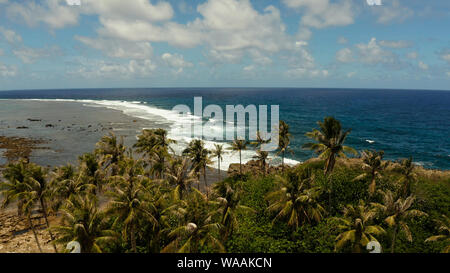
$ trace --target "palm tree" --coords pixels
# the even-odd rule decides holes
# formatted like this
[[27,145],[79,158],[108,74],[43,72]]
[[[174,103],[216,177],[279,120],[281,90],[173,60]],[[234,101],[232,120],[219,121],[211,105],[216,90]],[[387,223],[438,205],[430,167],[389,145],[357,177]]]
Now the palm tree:
[[17,200],[17,213],[20,218],[23,212],[22,206],[24,201],[17,197],[21,196],[18,194],[22,192],[26,189],[23,187],[27,174],[27,168],[28,162],[24,160],[21,160],[16,163],[9,163],[3,171],[3,177],[7,180],[0,183],[0,189],[4,198],[3,202],[2,207],[7,207],[11,203]]
[[120,163],[119,175],[117,177],[113,177],[114,181],[114,189],[108,193],[112,198],[109,209],[106,211],[110,214],[118,216],[116,220],[124,225],[123,232],[123,237],[126,241],[129,233],[132,250],[135,254],[137,250],[136,243],[136,234],[140,220],[144,219],[154,223],[155,219],[151,213],[147,209],[146,201],[144,197],[144,181],[146,178],[144,175],[144,168],[141,161],[137,161],[132,158],[125,158]]
[[92,153],[87,153],[79,157],[80,164],[81,168],[81,172],[85,174],[85,175],[88,179],[88,184],[91,184],[95,186],[94,190],[94,194],[95,194],[102,191],[102,187],[104,180],[105,175],[103,171],[94,154]]
[[215,184],[214,188],[215,192],[218,196],[217,200],[217,204],[220,206],[219,211],[221,215],[221,222],[222,230],[221,234],[223,242],[227,240],[232,235],[233,231],[238,225],[237,217],[237,213],[244,212],[256,212],[251,208],[240,204],[242,190],[234,184],[224,181],[219,183]]
[[413,196],[410,196],[405,199],[399,198],[395,200],[392,192],[388,190],[385,192],[379,191],[383,198],[383,204],[376,203],[372,203],[373,206],[379,209],[384,216],[386,216],[385,221],[389,227],[393,228],[392,240],[391,245],[391,252],[394,253],[396,240],[399,229],[404,232],[408,241],[412,242],[412,235],[409,229],[407,222],[410,218],[421,216],[426,216],[427,214],[419,210],[414,209],[410,209],[415,199]]
[[343,145],[346,139],[351,130],[343,131],[341,124],[339,121],[332,117],[326,117],[323,122],[318,121],[319,130],[315,129],[311,132],[306,133],[306,136],[316,141],[315,143],[307,143],[303,145],[303,148],[313,150],[318,153],[320,158],[326,158],[326,162],[324,172],[325,176],[329,174],[333,171],[336,161],[336,157],[340,156],[345,157],[345,153],[358,154],[353,148]]
[[86,175],[81,172],[77,173],[73,172],[75,171],[71,165],[67,165],[56,169],[55,172],[55,176],[51,182],[50,185],[52,201],[54,210],[58,210],[63,204],[66,200],[80,194],[83,195],[93,191],[95,189],[95,185],[88,183],[93,178]]
[[[162,251],[163,252],[194,253],[198,253],[201,248],[208,247],[221,252],[225,252],[225,249],[220,240],[215,237],[215,234],[220,232],[220,223],[215,222],[213,216],[219,212],[217,211],[208,211],[208,205],[209,203],[207,197],[198,190],[193,189],[193,193],[187,203],[185,215],[185,224],[173,230],[168,234],[169,238],[173,238],[173,241],[166,246]],[[180,246],[180,242],[184,243]]]
[[266,163],[268,159],[269,153],[265,151],[262,151],[258,150],[256,155],[252,157],[255,159],[260,163],[261,169],[264,175],[265,174],[267,173],[266,168]]
[[179,200],[183,199],[183,193],[188,192],[191,186],[191,184],[198,181],[195,176],[195,170],[188,171],[189,165],[188,159],[184,158],[185,159],[173,159],[167,171],[166,175],[167,181],[168,179],[169,184],[175,186],[173,193],[174,199]]
[[444,253],[450,253],[450,220],[446,215],[442,215],[442,221],[440,220],[435,220],[438,225],[438,229],[440,233],[439,235],[432,236],[426,239],[425,242],[443,241],[447,243],[447,246],[441,251]]
[[323,217],[324,209],[317,200],[320,194],[320,188],[312,186],[312,183],[314,178],[309,169],[301,169],[299,174],[292,171],[288,172],[287,177],[276,176],[276,183],[278,184],[278,188],[274,191],[268,194],[266,198],[269,202],[268,210],[277,213],[273,220],[273,223],[280,220],[286,219],[289,226],[296,229],[302,224],[305,223],[320,222]]
[[32,190],[28,177],[28,164],[24,161],[20,161],[16,163],[10,163],[4,171],[4,175],[7,181],[1,183],[0,186],[4,198],[2,208],[7,207],[12,202],[18,200],[18,216],[25,214],[29,227],[32,231],[39,250],[42,254],[42,249],[37,236],[36,230],[31,218],[31,214],[36,202],[36,194]]
[[208,186],[206,178],[206,169],[207,165],[211,163],[209,158],[210,150],[206,149],[202,140],[198,139],[193,139],[189,144],[187,148],[183,151],[183,155],[188,156],[192,163],[192,168],[197,175],[198,179],[200,178],[200,173],[203,172],[205,185],[205,191]]
[[367,150],[362,152],[363,163],[362,167],[365,172],[354,179],[355,180],[361,180],[366,177],[370,178],[369,192],[371,196],[374,193],[376,188],[376,179],[382,177],[382,172],[386,169],[389,164],[389,161],[383,161],[384,151],[376,152],[378,151],[369,151]]
[[118,162],[123,158],[126,149],[123,143],[123,136],[118,140],[114,133],[110,131],[109,135],[102,137],[100,141],[96,145],[95,154],[100,155],[100,163],[105,169],[110,167],[112,171],[112,175],[116,175]]
[[417,180],[417,176],[414,172],[415,166],[413,163],[413,158],[411,157],[407,159],[402,159],[400,162],[400,167],[399,169],[402,176],[399,181],[399,182],[402,186],[402,193],[403,197],[405,197],[411,194],[411,185]]
[[63,215],[61,225],[51,228],[58,232],[59,237],[56,241],[57,243],[66,244],[72,241],[76,241],[80,243],[81,247],[81,253],[102,253],[102,246],[108,242],[116,241],[118,237],[116,233],[106,228],[106,215],[97,209],[97,202],[95,196],[76,196],[72,199],[67,201],[64,208],[61,211]]
[[239,151],[239,157],[240,171],[240,175],[242,175],[242,151],[245,150],[246,150],[248,142],[246,140],[240,139],[235,139],[232,143],[230,148],[229,149],[235,152]]
[[285,153],[288,151],[292,152],[288,147],[290,143],[291,134],[289,132],[289,125],[283,121],[280,121],[279,128],[279,144],[278,146],[280,151],[277,153],[282,155],[282,167],[284,170],[284,165]]
[[335,252],[344,247],[347,243],[351,243],[353,252],[357,253],[361,253],[363,248],[371,241],[378,241],[375,236],[381,235],[385,233],[384,229],[377,225],[371,225],[371,221],[376,214],[374,210],[367,207],[362,200],[357,206],[347,205],[343,210],[345,218],[335,218],[342,224],[338,227],[346,231],[340,234],[336,237]]
[[219,180],[221,177],[221,173],[220,164],[223,159],[223,155],[227,154],[226,153],[226,152],[223,145],[215,144],[214,143],[215,149],[211,151],[211,156],[217,158],[218,166],[218,170]]
[[56,253],[58,252],[54,241],[55,239],[51,231],[49,222],[48,217],[48,213],[47,209],[46,200],[50,192],[46,178],[47,174],[47,170],[35,164],[31,163],[28,166],[28,175],[26,184],[28,188],[28,199],[30,210],[35,202],[38,202],[41,208],[51,240],[52,240],[54,250]]
[[137,152],[142,153],[148,157],[150,161],[153,161],[155,166],[153,167],[155,172],[159,173],[159,177],[162,178],[164,173],[165,165],[165,160],[169,155],[170,145],[176,143],[176,141],[168,138],[168,134],[167,130],[161,129],[147,129],[142,131],[142,135],[138,136],[138,140],[134,147],[137,148]]

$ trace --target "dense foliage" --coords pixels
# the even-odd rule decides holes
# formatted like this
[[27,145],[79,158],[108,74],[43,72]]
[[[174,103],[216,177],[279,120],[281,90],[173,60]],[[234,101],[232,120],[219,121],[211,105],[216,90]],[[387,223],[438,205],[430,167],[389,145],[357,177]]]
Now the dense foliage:
[[[206,181],[206,170],[213,157],[220,160],[227,154],[220,145],[213,151],[207,151],[202,140],[195,140],[187,147],[182,156],[175,156],[169,147],[173,142],[162,129],[144,130],[134,147],[140,156],[135,155],[112,133],[100,140],[95,151],[80,157],[78,166],[62,166],[51,171],[24,160],[10,163],[4,170],[1,186],[5,207],[16,201],[18,213],[26,218],[33,232],[34,226],[30,218],[33,209],[38,208],[46,215],[56,215],[61,222],[57,225],[47,225],[55,244],[65,251],[65,245],[73,240],[80,243],[82,252],[275,252],[283,253],[302,252],[369,252],[366,248],[369,241],[379,241],[384,252],[448,252],[450,248],[448,215],[450,210],[450,178],[420,176],[410,158],[391,164],[383,160],[383,152],[363,151],[358,164],[346,164],[345,152],[356,152],[343,144],[350,130],[343,131],[340,122],[330,117],[319,123],[320,128],[306,134],[314,141],[304,146],[315,151],[321,156],[294,167],[284,166],[280,169],[268,172],[266,165],[267,155],[260,150],[263,141],[259,136],[254,157],[261,163],[261,172],[243,173],[241,166],[238,174],[219,181]],[[290,142],[289,126],[282,121],[280,131],[280,154],[284,157]],[[248,148],[245,140],[236,140],[231,147],[238,153]],[[36,242],[40,248],[39,238],[35,236]]]

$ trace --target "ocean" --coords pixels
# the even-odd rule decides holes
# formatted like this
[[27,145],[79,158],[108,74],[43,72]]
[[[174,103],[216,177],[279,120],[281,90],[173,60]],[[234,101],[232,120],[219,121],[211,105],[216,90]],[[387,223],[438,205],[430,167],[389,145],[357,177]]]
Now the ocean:
[[[204,106],[211,104],[220,105],[225,112],[225,105],[270,105],[279,105],[281,119],[288,123],[293,137],[290,146],[294,154],[289,154],[286,162],[292,164],[306,160],[315,154],[300,147],[309,140],[304,134],[317,126],[317,122],[327,116],[333,116],[341,121],[345,129],[353,129],[345,144],[359,150],[369,149],[384,150],[386,159],[394,160],[412,156],[416,164],[433,169],[450,169],[450,91],[410,90],[334,89],[254,88],[157,88],[143,89],[123,88],[121,89],[88,89],[0,91],[0,99],[66,100],[77,101],[86,105],[98,107],[105,107],[122,111],[126,114],[135,117],[152,119],[156,124],[160,123],[169,126],[169,136],[177,140],[178,144],[174,148],[178,154],[190,140],[190,136],[180,134],[179,129],[185,122],[192,122],[192,119],[182,118],[170,111],[175,105],[184,104],[190,106],[193,110],[194,97],[202,97]],[[238,158],[236,154],[227,156],[223,166],[224,170],[231,163],[238,162]],[[247,150],[243,155],[244,161],[250,160],[255,152]],[[271,153],[272,163],[279,163],[279,157]],[[211,148],[216,141],[207,141],[207,147]]]

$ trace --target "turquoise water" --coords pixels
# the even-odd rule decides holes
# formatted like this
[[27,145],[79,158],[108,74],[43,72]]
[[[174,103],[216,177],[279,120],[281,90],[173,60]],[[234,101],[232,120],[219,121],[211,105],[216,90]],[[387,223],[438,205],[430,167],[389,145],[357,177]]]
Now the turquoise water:
[[265,89],[213,88],[196,89],[192,88],[176,89],[110,89],[64,90],[8,91],[0,92],[0,99],[79,99],[144,102],[146,107],[170,110],[174,105],[187,104],[193,109],[194,96],[202,96],[204,105],[210,104],[227,105],[280,105],[280,119],[285,120],[290,126],[293,137],[291,148],[294,152],[291,158],[300,161],[305,160],[312,156],[311,152],[301,148],[302,144],[309,140],[303,135],[316,126],[316,122],[327,116],[333,116],[343,123],[344,128],[352,128],[347,144],[359,150],[366,149],[384,150],[388,159],[395,159],[413,156],[415,162],[429,168],[450,169],[450,91],[395,90],[337,89],[279,89],[269,88]]

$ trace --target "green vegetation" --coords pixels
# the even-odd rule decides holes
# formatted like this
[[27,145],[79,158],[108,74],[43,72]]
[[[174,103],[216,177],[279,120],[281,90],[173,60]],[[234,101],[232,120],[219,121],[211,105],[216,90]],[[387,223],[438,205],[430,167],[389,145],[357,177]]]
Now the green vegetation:
[[[259,148],[266,142],[259,134],[256,142],[251,143],[255,148],[255,158],[260,164],[262,172],[243,172],[241,157],[239,174],[222,179],[207,184],[206,170],[215,158],[219,167],[225,153],[223,146],[217,145],[213,151],[206,149],[202,140],[193,140],[180,156],[175,156],[169,145],[174,143],[163,129],[144,130],[134,146],[135,150],[129,149],[112,133],[102,138],[94,152],[80,156],[78,166],[68,165],[49,170],[23,160],[12,162],[4,169],[0,189],[3,196],[3,207],[13,204],[34,233],[37,246],[42,249],[30,215],[38,208],[43,214],[53,243],[62,251],[70,241],[80,242],[82,252],[247,252],[277,252],[281,253],[304,252],[367,252],[366,245],[371,241],[380,242],[384,252],[449,252],[450,175],[435,171],[431,174],[413,164],[411,158],[395,162],[384,161],[382,151],[363,151],[360,158],[346,158],[345,153],[356,153],[352,148],[344,145],[350,130],[343,130],[340,122],[330,116],[318,123],[320,128],[306,134],[314,141],[303,146],[317,152],[320,156],[293,167],[271,168],[267,167],[268,154]],[[283,157],[289,149],[290,137],[289,126],[281,121],[279,153]],[[239,154],[248,147],[246,140],[235,140],[231,149]],[[55,215],[59,222],[52,225],[47,218]],[[205,185],[200,189],[201,173]]]

